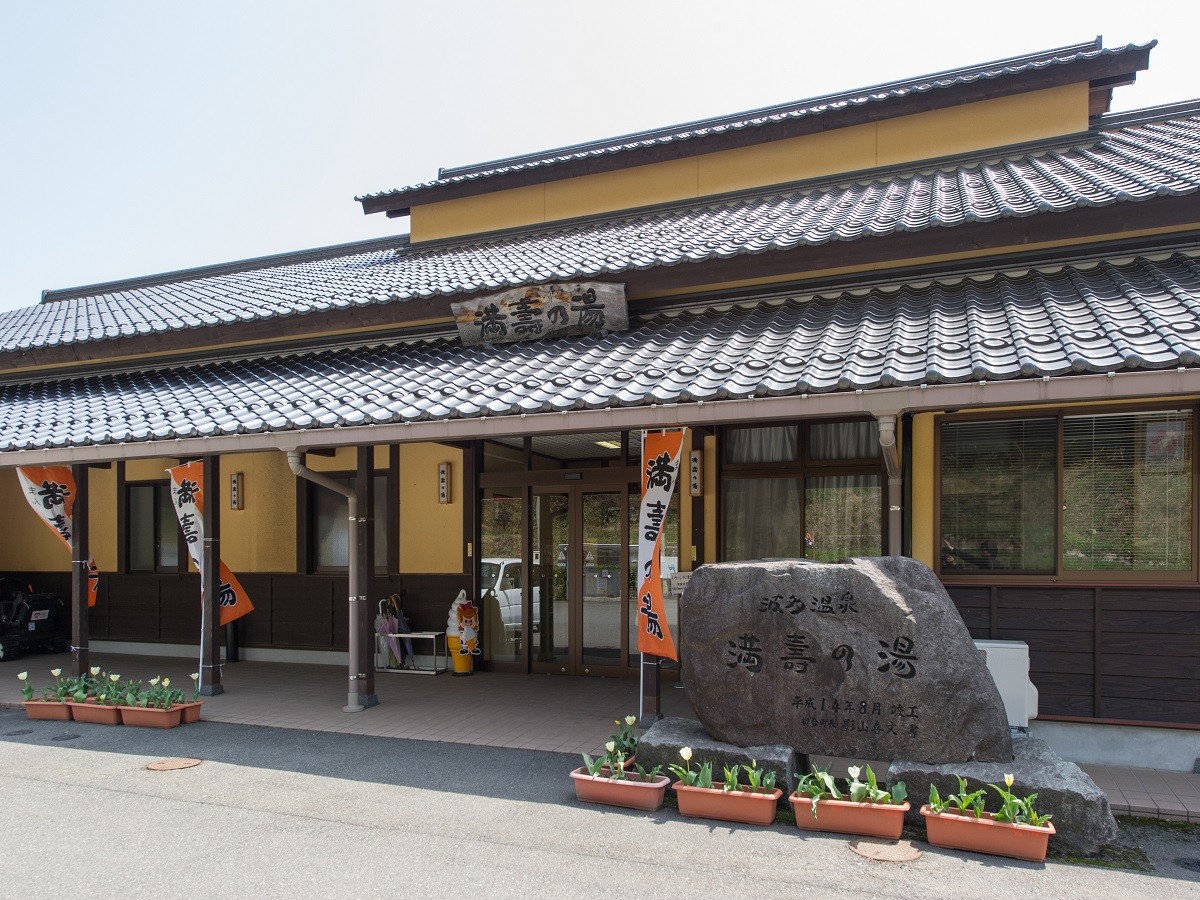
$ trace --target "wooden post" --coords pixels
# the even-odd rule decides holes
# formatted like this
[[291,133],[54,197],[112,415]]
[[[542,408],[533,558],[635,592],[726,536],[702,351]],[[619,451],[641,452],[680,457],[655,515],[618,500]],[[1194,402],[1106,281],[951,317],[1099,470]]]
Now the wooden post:
[[221,675],[221,635],[219,598],[220,586],[220,518],[219,489],[220,467],[219,457],[214,454],[203,457],[204,494],[204,544],[202,554],[202,615],[204,619],[200,676],[200,693],[204,696],[215,696],[224,693]]
[[[705,474],[702,467],[701,476],[701,495],[690,498],[691,506],[691,546],[694,551],[694,556],[690,552],[691,572],[704,563],[706,550],[705,545],[705,498],[703,493],[705,482]],[[691,431],[691,449],[703,453],[706,430],[694,428]],[[715,465],[715,460],[705,460],[705,465]],[[682,497],[682,485],[680,491]]]
[[71,671],[74,676],[84,675],[90,666],[89,649],[89,579],[88,562],[89,558],[88,537],[89,471],[86,465],[74,464],[72,470],[75,486],[72,521],[71,616]]
[[376,644],[374,622],[378,598],[372,586],[375,575],[375,518],[377,511],[374,506],[374,446],[360,444],[357,448],[357,465],[355,487],[358,498],[358,521],[352,525],[358,529],[357,545],[360,592],[357,613],[359,620],[359,701],[364,708],[379,704],[376,688],[375,652]]

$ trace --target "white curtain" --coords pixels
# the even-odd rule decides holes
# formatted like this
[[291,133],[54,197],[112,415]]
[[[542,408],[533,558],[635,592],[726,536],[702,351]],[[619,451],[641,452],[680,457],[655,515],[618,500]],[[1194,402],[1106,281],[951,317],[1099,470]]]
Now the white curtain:
[[800,527],[801,478],[796,477],[743,479],[731,478],[724,479],[725,560],[730,561],[775,557],[793,558],[804,556],[803,537]]
[[810,457],[815,460],[844,460],[876,458],[880,455],[877,422],[872,421],[828,423],[813,423],[810,429]]
[[727,463],[760,463],[794,461],[796,457],[797,426],[779,426],[772,427],[731,429],[727,434]]

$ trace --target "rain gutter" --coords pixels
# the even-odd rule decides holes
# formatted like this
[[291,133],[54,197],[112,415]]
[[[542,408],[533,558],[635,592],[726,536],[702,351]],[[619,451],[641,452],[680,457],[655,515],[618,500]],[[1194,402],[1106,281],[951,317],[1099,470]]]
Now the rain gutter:
[[312,470],[303,465],[301,453],[295,450],[286,451],[288,464],[295,475],[342,495],[347,499],[349,528],[348,533],[349,655],[348,696],[344,712],[361,712],[366,706],[360,701],[359,680],[365,676],[360,671],[360,627],[359,604],[367,601],[361,586],[361,576],[358,560],[359,523],[357,494],[354,489],[323,474]]
[[879,440],[888,476],[887,498],[888,508],[888,555],[901,556],[902,538],[901,500],[902,496],[902,467],[897,439],[896,428],[897,414],[877,414]]

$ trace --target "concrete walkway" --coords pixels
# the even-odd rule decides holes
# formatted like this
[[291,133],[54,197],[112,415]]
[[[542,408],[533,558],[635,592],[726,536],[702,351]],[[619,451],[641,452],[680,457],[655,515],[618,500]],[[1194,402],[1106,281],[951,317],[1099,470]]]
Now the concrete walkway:
[[[637,683],[633,680],[480,673],[464,678],[381,673],[376,677],[380,705],[352,715],[341,711],[346,699],[346,673],[342,667],[240,661],[224,667],[225,694],[205,700],[203,719],[216,722],[541,751],[596,755],[613,731],[613,720],[637,713]],[[1200,822],[1200,775],[1147,769],[1086,765],[1082,766],[1108,794],[1115,814]],[[94,654],[94,664],[127,677],[147,679],[164,673],[176,684],[188,690],[196,662],[174,657]],[[28,670],[35,687],[51,681],[50,668],[70,668],[68,655],[0,661],[0,706],[18,706],[21,698],[17,672]],[[665,716],[695,717],[683,690],[664,685],[662,698]]]
[[[164,896],[287,897],[361,896],[530,898],[764,896],[928,898],[1093,897],[1200,897],[1196,834],[1159,826],[1126,828],[1129,852],[1143,871],[1113,870],[1055,860],[1036,864],[932,848],[918,839],[919,858],[905,863],[876,862],[856,855],[848,837],[799,831],[785,821],[761,828],[685,818],[669,807],[649,814],[577,802],[566,774],[577,762],[571,754],[203,722],[168,731],[26,721],[21,710],[0,709],[0,789],[8,828],[2,894],[21,898]],[[162,757],[193,757],[203,761],[193,768],[153,773],[144,766]]]

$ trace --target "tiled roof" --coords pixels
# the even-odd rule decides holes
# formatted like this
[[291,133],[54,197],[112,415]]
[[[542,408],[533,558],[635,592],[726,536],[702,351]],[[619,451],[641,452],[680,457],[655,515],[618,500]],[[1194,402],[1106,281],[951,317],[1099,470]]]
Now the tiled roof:
[[1120,128],[1072,146],[846,183],[826,183],[780,192],[759,193],[480,238],[414,246],[402,241],[393,251],[371,241],[368,250],[253,268],[175,276],[160,283],[134,283],[0,314],[0,352],[274,318],[340,308],[489,291],[549,281],[588,278],[619,280],[624,272],[964,224],[1193,193],[1200,187],[1200,111],[1190,115]]
[[467,348],[450,338],[3,386],[0,390],[0,451],[457,418],[872,389],[886,387],[1190,366],[1200,364],[1200,259],[1179,254],[1067,265],[909,285],[657,315],[620,334]]
[[1152,48],[1156,42],[1104,49],[1099,38],[1094,41],[881,84],[728,115],[500,160],[440,170],[438,179],[401,188],[372,193],[354,198],[359,201],[385,197],[400,199],[409,194],[463,182],[479,181],[519,171],[557,166],[567,162],[593,157],[610,156],[641,148],[693,141],[725,132],[760,128],[785,121],[815,117],[852,107],[869,105],[917,94],[1110,56]]

